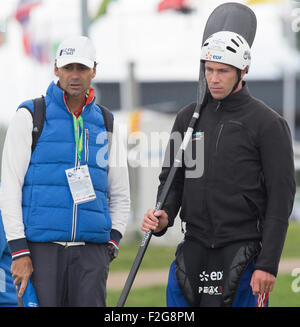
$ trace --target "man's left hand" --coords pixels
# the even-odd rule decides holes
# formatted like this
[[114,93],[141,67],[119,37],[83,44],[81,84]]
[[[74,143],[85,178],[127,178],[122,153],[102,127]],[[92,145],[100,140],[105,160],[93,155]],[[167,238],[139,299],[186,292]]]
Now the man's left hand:
[[255,270],[253,273],[251,280],[250,285],[252,288],[253,295],[256,296],[259,294],[270,293],[273,289],[275,281],[275,276],[267,272],[260,270]]
[[113,241],[109,241],[106,245],[110,256],[111,258],[110,262],[111,261],[117,257],[119,249],[118,245]]

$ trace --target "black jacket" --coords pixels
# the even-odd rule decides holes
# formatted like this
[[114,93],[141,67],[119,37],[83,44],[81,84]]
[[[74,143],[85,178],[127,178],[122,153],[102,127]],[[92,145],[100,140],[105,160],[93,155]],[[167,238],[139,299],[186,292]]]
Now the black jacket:
[[[182,220],[186,222],[186,237],[196,240],[208,247],[222,247],[236,241],[247,240],[262,240],[262,249],[256,264],[256,268],[269,272],[276,276],[288,225],[288,219],[292,210],[295,192],[294,158],[291,137],[288,125],[282,117],[263,103],[250,95],[246,84],[243,82],[243,88],[220,102],[210,98],[195,126],[190,146],[194,149],[195,142],[204,142],[204,167],[203,176],[196,178],[187,178],[186,158],[183,159],[183,166],[177,172],[166,202],[163,208],[169,215],[169,226],[173,225],[174,220],[181,206],[180,216]],[[173,127],[172,132],[178,132],[183,136],[192,117],[196,104],[194,103],[180,110],[177,116]],[[160,176],[160,185],[158,191],[158,198],[166,179],[169,171],[168,161],[166,157]],[[171,165],[179,142],[169,142],[166,154],[171,154]]]

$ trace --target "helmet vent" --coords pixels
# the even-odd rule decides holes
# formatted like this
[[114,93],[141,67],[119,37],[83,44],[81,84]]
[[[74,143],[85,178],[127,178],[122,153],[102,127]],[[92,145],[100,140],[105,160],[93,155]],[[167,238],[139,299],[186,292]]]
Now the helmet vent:
[[240,41],[243,45],[244,43],[241,38],[237,35],[236,36]]
[[210,43],[207,42],[202,46],[206,46]]
[[227,46],[226,49],[234,53],[238,52],[237,51],[229,46]]
[[239,44],[233,39],[231,39],[232,42],[238,47],[239,47]]

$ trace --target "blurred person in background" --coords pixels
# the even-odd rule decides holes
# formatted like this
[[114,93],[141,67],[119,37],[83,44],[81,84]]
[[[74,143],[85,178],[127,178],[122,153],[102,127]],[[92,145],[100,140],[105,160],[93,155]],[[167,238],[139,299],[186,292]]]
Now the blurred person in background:
[[[34,105],[32,100],[26,101],[20,105],[8,129],[4,146],[2,162],[1,208],[5,232],[12,258],[11,270],[15,285],[19,285],[18,297],[22,297],[29,278],[34,286],[40,306],[106,306],[106,284],[111,260],[117,256],[120,240],[124,234],[129,214],[130,202],[126,149],[125,142],[120,142],[118,126],[114,126],[112,113],[95,104],[95,96],[91,83],[96,74],[96,55],[94,46],[88,37],[79,36],[67,39],[61,43],[57,51],[54,70],[59,82],[53,82],[49,85],[45,98],[46,112],[42,132],[32,153],[33,136],[38,130],[33,124]],[[109,121],[113,132],[111,139],[107,121]]]
[[[191,143],[204,142],[204,168],[202,176],[187,178],[185,163],[178,169],[163,209],[156,212],[152,209],[148,210],[144,217],[141,228],[145,233],[152,229],[155,236],[162,236],[173,223],[180,209],[180,219],[187,224],[184,239],[177,247],[176,258],[171,265],[167,289],[167,306],[268,306],[269,293],[273,290],[288,226],[288,220],[292,210],[295,195],[294,158],[290,132],[287,122],[277,113],[262,102],[252,97],[243,78],[249,70],[251,59],[250,48],[245,39],[236,33],[223,31],[214,34],[202,45],[201,60],[205,67],[205,77],[208,90],[207,100],[194,129]],[[179,132],[183,138],[197,104],[193,103],[179,111],[171,133]],[[159,179],[158,198],[161,193],[170,170],[170,165],[164,163]],[[165,162],[173,163],[178,148],[170,141],[166,153]]]
[[0,215],[0,307],[17,307],[18,305],[17,300],[17,296],[16,287],[13,282],[13,278],[12,277],[10,268],[11,268],[12,259],[10,253],[6,239],[2,221],[1,212]]

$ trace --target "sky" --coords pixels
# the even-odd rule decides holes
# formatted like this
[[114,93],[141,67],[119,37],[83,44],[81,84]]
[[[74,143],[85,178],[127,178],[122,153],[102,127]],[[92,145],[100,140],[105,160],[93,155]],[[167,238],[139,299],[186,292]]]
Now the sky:
[[[216,6],[227,1],[209,0],[189,0],[192,6],[197,9],[192,15],[184,15],[174,12],[157,13],[156,8],[160,0],[116,0],[109,6],[107,14],[91,25],[88,33],[96,46],[99,65],[95,81],[123,81],[127,75],[127,66],[130,61],[136,62],[136,75],[139,80],[153,81],[158,80],[181,80],[194,81],[198,80],[200,50],[203,28],[210,13]],[[53,72],[53,56],[49,64],[41,64],[24,55],[22,44],[22,30],[20,24],[14,19],[10,19],[7,29],[7,37],[6,42],[0,49],[0,88],[2,103],[0,110],[1,123],[6,123],[10,121],[18,105],[24,100],[45,94],[48,84],[55,78]],[[273,4],[261,4],[250,6],[256,14],[258,22],[256,38],[252,48],[252,65],[250,69],[249,79],[272,79],[281,78],[283,69],[283,59],[288,58],[287,62],[294,66],[298,62],[289,46],[283,33],[281,18],[285,11],[285,6]],[[32,33],[37,40],[48,39],[50,43],[56,44],[68,36],[81,34],[81,27],[80,0],[43,0],[43,5],[32,11],[30,27]],[[17,0],[1,1],[0,8],[0,19],[11,15],[14,11]],[[88,0],[90,16],[97,10],[100,0]],[[234,1],[243,3],[246,1]],[[287,15],[291,19],[289,11]]]

